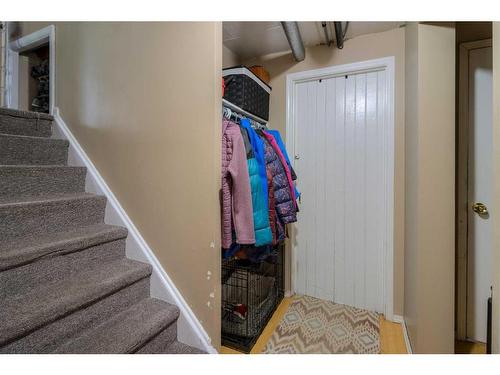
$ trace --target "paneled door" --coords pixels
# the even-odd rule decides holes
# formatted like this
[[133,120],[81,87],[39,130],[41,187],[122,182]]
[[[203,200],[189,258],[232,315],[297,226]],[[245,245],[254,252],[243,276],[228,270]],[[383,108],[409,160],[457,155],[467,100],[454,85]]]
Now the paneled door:
[[393,187],[388,185],[392,171],[388,168],[392,155],[390,137],[387,70],[375,70],[294,83],[294,89],[292,114],[294,125],[294,165],[299,178],[301,194],[300,215],[294,231],[294,268],[295,292],[352,306],[385,313],[387,300],[386,275],[393,269],[387,269],[386,251],[388,236],[392,236],[392,217],[387,214],[393,198]]

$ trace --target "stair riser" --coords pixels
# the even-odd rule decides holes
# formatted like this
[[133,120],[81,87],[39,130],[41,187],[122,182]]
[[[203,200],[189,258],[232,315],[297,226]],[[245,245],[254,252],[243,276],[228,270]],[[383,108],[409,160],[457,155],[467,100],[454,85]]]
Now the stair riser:
[[28,204],[9,206],[0,206],[0,232],[5,240],[22,237],[26,237],[52,233],[74,229],[78,227],[96,224],[103,223],[105,210],[106,200],[102,197],[93,197],[72,200],[48,202],[36,202]]
[[28,119],[20,117],[17,117],[0,114],[0,133],[18,135],[32,136],[39,137],[50,137],[52,134],[52,121],[43,119]]
[[0,165],[65,165],[67,161],[68,149],[68,142],[64,140],[37,138],[27,138],[11,136],[6,136],[0,135]]
[[134,353],[141,354],[161,354],[165,352],[170,344],[177,339],[177,322],[175,322],[169,326],[148,342],[142,347]]
[[38,168],[14,167],[0,168],[0,197],[7,198],[29,196],[37,196],[47,194],[59,194],[85,192],[85,188],[86,168],[71,167],[51,168]]
[[118,240],[94,246],[67,254],[52,254],[37,261],[25,265],[1,272],[0,273],[0,299],[10,296],[26,292],[39,285],[47,285],[52,282],[56,282],[73,275],[82,270],[87,269],[125,257],[125,239]]
[[3,347],[0,347],[0,353],[49,353],[55,350],[61,343],[71,339],[86,329],[93,327],[101,323],[115,315],[125,310],[149,296],[149,291],[150,285],[149,278],[145,278],[99,301],[58,320],[35,331]]

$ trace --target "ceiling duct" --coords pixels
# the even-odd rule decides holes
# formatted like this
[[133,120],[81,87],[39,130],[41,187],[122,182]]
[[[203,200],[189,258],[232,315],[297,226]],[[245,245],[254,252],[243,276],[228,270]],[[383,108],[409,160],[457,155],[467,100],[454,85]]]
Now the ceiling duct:
[[325,42],[328,47],[331,45],[331,42],[328,31],[328,26],[326,21],[322,21],[322,26],[324,33],[325,38]]
[[299,62],[305,60],[305,51],[303,42],[297,22],[281,22],[283,28],[289,44],[291,48],[295,60]]
[[344,37],[345,35],[342,29],[342,22],[334,22],[335,35],[337,44],[337,48],[342,49],[344,44]]

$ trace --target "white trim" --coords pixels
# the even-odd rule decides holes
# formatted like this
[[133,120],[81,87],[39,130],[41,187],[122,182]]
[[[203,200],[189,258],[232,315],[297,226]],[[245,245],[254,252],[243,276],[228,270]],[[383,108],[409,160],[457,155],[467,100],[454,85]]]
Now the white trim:
[[401,324],[402,327],[405,344],[407,351],[408,354],[413,354],[411,344],[408,333],[406,322],[403,316],[394,314],[393,318],[393,322]]
[[468,236],[467,237],[469,208],[468,197],[468,154],[469,126],[468,122],[469,118],[469,55],[471,50],[492,47],[492,39],[486,39],[477,41],[462,43],[459,46],[459,81],[458,112],[457,165],[457,175],[456,179],[457,191],[457,198],[456,207],[458,207],[456,217],[456,251],[457,273],[456,288],[457,292],[456,315],[456,338],[460,340],[467,340],[467,280]]
[[[382,58],[323,68],[288,74],[286,78],[286,90],[287,106],[286,133],[286,144],[294,164],[296,147],[295,124],[293,120],[294,110],[294,101],[296,86],[299,83],[315,80],[362,73],[385,70],[387,74],[386,92],[388,123],[386,138],[387,145],[386,152],[386,191],[387,197],[386,202],[387,222],[385,262],[384,267],[391,272],[385,272],[386,280],[384,287],[385,305],[385,315],[388,320],[393,320],[393,307],[394,291],[393,287],[394,269],[394,193],[394,150],[395,146],[394,135],[394,74],[395,58],[391,56]],[[297,272],[295,241],[295,228],[292,224],[290,232],[290,238],[292,246],[291,257],[292,271],[291,290],[296,292],[296,276]]]
[[46,43],[50,44],[49,45],[49,113],[54,114],[55,98],[55,76],[56,72],[55,67],[55,25],[50,25],[39,30],[8,43],[6,47],[7,53],[6,91],[6,105],[10,108],[19,109],[18,96],[18,75],[19,53],[35,48]]
[[164,300],[179,307],[180,315],[178,322],[178,340],[213,354],[217,353],[216,349],[211,345],[211,340],[201,324],[154,254],[154,253],[131,220],[88,156],[78,142],[60,115],[59,110],[56,106],[54,112],[55,128],[54,137],[67,139],[70,143],[68,164],[72,165],[83,166],[87,167],[86,191],[103,195],[107,198],[107,202],[105,218],[106,223],[124,226],[128,229],[129,235],[127,239],[126,253],[129,258],[149,263],[153,268],[153,273],[151,277],[151,296]]

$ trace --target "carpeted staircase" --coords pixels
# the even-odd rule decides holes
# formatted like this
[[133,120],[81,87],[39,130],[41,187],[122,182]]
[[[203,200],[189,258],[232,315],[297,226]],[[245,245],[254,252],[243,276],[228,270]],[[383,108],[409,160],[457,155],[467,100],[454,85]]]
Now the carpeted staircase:
[[86,168],[67,166],[69,141],[51,138],[53,116],[44,114],[0,108],[0,353],[200,353],[200,351],[177,341],[177,322],[179,308],[150,296],[151,265],[125,258],[126,228],[104,224],[106,198],[85,192]]

